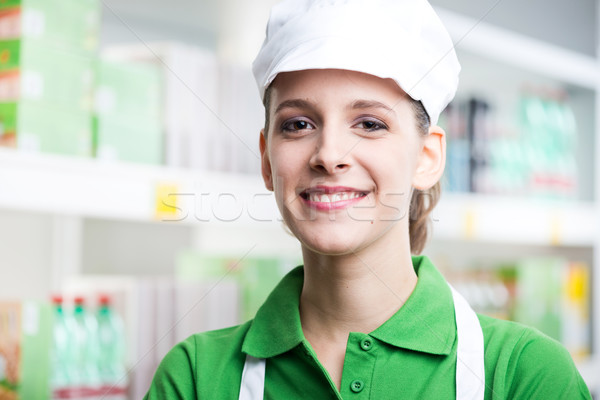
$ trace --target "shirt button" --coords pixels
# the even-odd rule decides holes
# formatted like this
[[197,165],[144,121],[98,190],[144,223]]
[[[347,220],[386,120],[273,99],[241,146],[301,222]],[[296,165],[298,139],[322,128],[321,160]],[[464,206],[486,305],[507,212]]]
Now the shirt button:
[[365,351],[368,351],[372,349],[373,347],[373,343],[370,337],[365,337],[365,338],[361,340],[360,345],[361,349]]
[[364,388],[364,383],[360,380],[355,380],[350,384],[350,388],[352,392],[357,393],[361,392]]

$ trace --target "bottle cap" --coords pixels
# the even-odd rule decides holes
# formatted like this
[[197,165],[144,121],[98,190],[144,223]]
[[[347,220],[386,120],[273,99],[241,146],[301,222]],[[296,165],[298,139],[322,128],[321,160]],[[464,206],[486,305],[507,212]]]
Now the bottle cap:
[[105,294],[100,294],[98,299],[100,305],[108,305],[111,303],[111,299],[109,295]]

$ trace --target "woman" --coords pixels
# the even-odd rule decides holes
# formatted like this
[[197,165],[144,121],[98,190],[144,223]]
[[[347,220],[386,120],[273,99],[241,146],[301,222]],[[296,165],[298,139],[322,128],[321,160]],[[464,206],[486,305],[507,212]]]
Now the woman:
[[304,265],[287,274],[252,320],[237,327],[194,335],[171,350],[158,369],[147,398],[224,399],[362,398],[385,399],[568,399],[591,398],[568,353],[558,343],[527,327],[475,314],[461,296],[452,289],[426,257],[412,255],[421,252],[427,233],[427,216],[437,200],[445,159],[445,132],[435,125],[439,115],[455,94],[460,69],[447,33],[426,0],[355,0],[337,1],[298,0],[281,2],[271,13],[266,39],[253,67],[265,106],[266,122],[260,137],[263,177],[267,188],[274,191],[281,214],[302,247]]

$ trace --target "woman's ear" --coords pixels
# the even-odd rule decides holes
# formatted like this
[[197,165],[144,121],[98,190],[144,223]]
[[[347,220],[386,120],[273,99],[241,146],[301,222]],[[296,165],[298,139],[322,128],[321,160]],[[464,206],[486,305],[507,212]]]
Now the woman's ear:
[[413,180],[413,187],[420,190],[425,190],[430,188],[436,184],[441,178],[443,174],[445,165],[446,149],[446,135],[443,129],[438,126],[431,126],[429,130],[429,134],[422,139],[422,146],[417,163],[417,166]]
[[269,191],[273,191],[273,187],[272,172],[270,162],[268,155],[267,146],[264,129],[262,129],[260,133],[259,142],[259,146],[261,157],[261,171],[265,186]]

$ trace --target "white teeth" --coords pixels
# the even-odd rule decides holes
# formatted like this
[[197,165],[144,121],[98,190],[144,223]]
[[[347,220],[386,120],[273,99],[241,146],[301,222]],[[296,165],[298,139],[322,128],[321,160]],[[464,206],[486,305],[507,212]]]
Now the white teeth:
[[356,198],[361,197],[362,193],[358,192],[343,192],[339,193],[329,194],[320,193],[322,194],[314,193],[309,193],[309,199],[311,202],[326,203],[331,203],[340,201],[351,200]]

